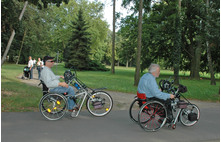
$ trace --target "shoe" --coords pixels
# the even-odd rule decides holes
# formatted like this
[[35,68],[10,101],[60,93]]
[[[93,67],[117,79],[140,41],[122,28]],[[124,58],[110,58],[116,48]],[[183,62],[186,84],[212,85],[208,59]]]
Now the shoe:
[[71,115],[71,117],[76,117],[77,113],[77,111],[76,110],[72,110]]
[[73,109],[73,110],[78,111],[79,109],[78,105],[77,107],[76,105]]

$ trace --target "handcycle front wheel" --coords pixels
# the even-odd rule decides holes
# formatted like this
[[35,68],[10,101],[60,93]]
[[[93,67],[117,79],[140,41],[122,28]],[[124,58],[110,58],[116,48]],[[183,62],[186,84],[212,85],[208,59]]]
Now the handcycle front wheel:
[[165,105],[158,101],[147,101],[146,103],[141,106],[138,116],[138,122],[142,129],[144,129],[146,131],[157,131],[162,127],[163,127],[166,122],[167,116],[167,111]]
[[[190,104],[188,105],[187,106],[187,107],[181,110],[179,117],[180,118],[180,122],[185,126],[192,126],[197,123],[200,117],[200,112],[199,108],[195,105],[194,104]],[[196,115],[195,118],[196,116],[196,120],[190,120],[189,116],[191,113]]]
[[40,113],[47,119],[50,120],[58,120],[62,118],[65,114],[67,110],[68,106],[67,100],[64,95],[58,94],[47,94],[43,96],[40,101],[39,106]]
[[87,100],[87,101],[86,105],[88,110],[92,115],[100,117],[100,116],[104,116],[108,114],[111,110],[113,106],[113,101],[111,97],[107,92],[101,91],[96,91],[98,92],[94,92]]

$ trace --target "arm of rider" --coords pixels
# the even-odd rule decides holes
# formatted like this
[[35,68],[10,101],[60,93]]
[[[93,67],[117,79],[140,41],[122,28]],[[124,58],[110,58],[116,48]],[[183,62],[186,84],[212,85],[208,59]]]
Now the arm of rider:
[[64,76],[60,76],[60,78],[64,79]]
[[173,99],[175,98],[175,95],[171,94],[170,93],[170,98]]
[[64,82],[59,82],[59,84],[57,85],[68,88],[68,84],[67,84]]

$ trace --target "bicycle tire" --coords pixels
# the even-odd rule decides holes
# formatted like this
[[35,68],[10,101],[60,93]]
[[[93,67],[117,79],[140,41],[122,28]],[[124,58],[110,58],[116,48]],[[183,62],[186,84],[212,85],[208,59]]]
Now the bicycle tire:
[[107,92],[101,91],[96,91],[98,92],[94,92],[90,97],[88,97],[87,101],[86,106],[89,112],[93,115],[99,117],[107,115],[111,110],[113,106],[113,102],[112,98]]
[[[183,108],[181,111],[179,116],[181,124],[183,124],[185,126],[192,126],[197,123],[200,117],[200,112],[199,108],[195,105],[194,104],[191,104],[187,105],[187,108]],[[197,120],[193,121],[190,121],[188,118],[188,114],[189,114],[192,113],[196,113],[197,115]]]
[[139,99],[135,98],[131,104],[129,110],[129,114],[130,118],[133,122],[138,123],[138,115],[140,108],[139,104],[137,103],[139,103]]
[[62,118],[65,114],[67,110],[68,106],[67,100],[63,95],[59,94],[47,94],[43,96],[40,101],[39,106],[40,113],[47,119],[50,120],[58,120]]
[[167,111],[165,105],[158,101],[147,101],[146,103],[142,105],[138,115],[138,122],[142,129],[149,132],[149,131],[153,131],[152,132],[160,130],[160,128],[162,128],[166,122],[167,116]]

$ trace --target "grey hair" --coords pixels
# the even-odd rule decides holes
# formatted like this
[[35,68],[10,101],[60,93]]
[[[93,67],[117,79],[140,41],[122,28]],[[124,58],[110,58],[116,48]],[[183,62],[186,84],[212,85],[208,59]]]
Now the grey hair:
[[159,68],[161,67],[157,64],[150,63],[152,64],[150,65],[148,71],[151,73],[155,72],[157,69],[158,68]]

